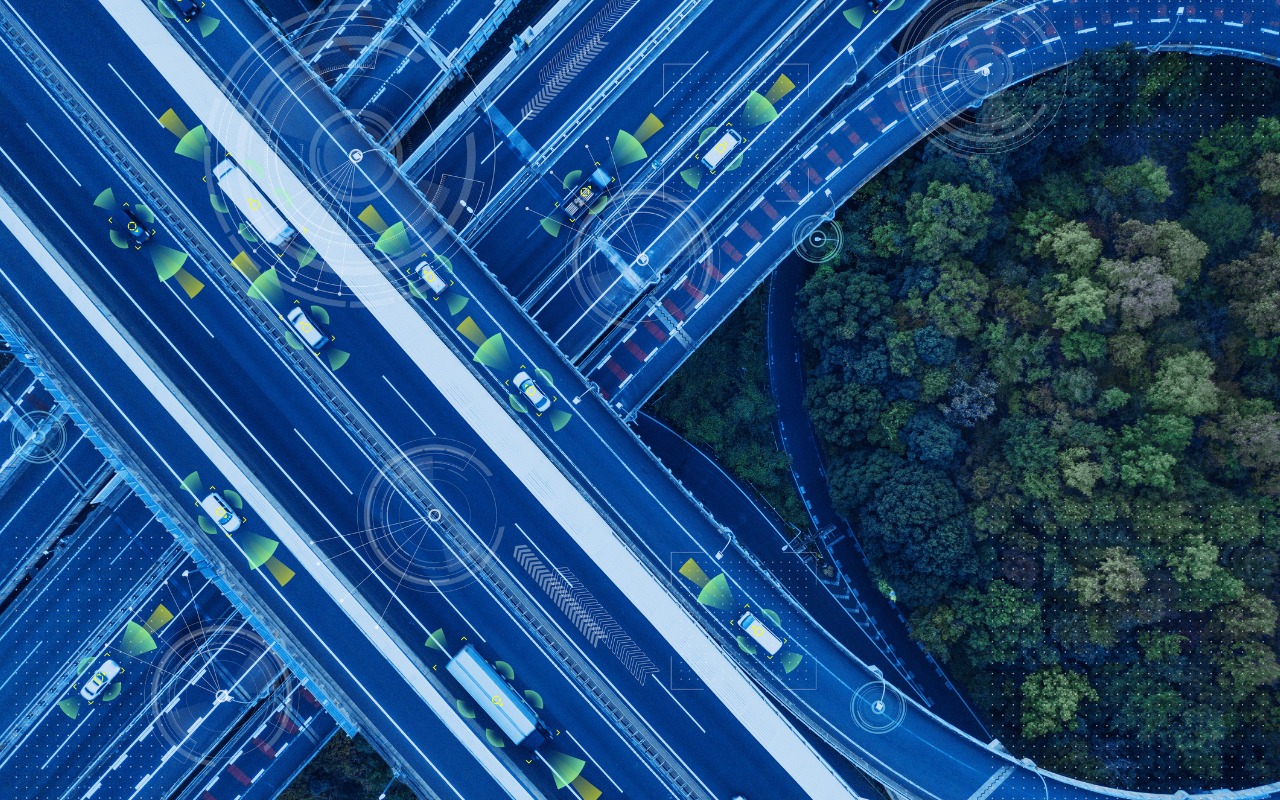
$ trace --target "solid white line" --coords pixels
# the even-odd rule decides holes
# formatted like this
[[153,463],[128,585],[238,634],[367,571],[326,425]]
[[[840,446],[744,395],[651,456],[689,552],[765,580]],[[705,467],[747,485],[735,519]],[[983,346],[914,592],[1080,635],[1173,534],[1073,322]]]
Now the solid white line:
[[294,428],[295,433],[315,456],[318,462],[326,468],[329,472],[348,492],[354,496],[354,492],[350,488],[329,465],[326,460],[317,452],[304,435]]
[[78,186],[83,186],[80,182],[56,154],[31,126],[28,122],[26,126],[37,140],[41,143],[58,164],[63,168],[76,184]]
[[129,82],[117,71],[113,65],[108,62],[108,66],[126,88],[137,100],[149,117],[156,120],[158,125],[158,116],[154,114],[146,105],[142,99],[133,89]]
[[409,409],[422,423],[431,434],[435,436],[435,432],[431,425],[419,414],[412,404],[405,397],[391,382],[384,374],[382,377],[387,384],[406,405]]
[[671,699],[693,722],[705,735],[706,730],[699,724],[697,720],[674,696],[663,683],[661,679],[654,679],[652,682],[658,685]]
[[0,689],[3,689],[4,686],[17,675],[21,673],[21,668],[36,652],[44,643],[44,640],[40,640],[31,650],[15,667],[11,668],[9,677],[0,683]]
[[655,103],[660,102],[673,90],[677,87],[690,72],[705,58],[709,51],[707,51],[692,64],[686,72],[681,75],[658,99]]
[[626,791],[618,784],[601,764],[579,740],[566,728],[563,732],[572,740],[587,757],[605,776],[620,792]]
[[109,565],[113,565],[136,540],[149,525],[157,518],[153,515],[145,524],[141,526],[131,539],[122,547],[118,551],[116,555],[110,560]]
[[90,717],[98,710],[94,708],[80,720],[72,730],[39,768],[43,771],[48,765],[66,745]]

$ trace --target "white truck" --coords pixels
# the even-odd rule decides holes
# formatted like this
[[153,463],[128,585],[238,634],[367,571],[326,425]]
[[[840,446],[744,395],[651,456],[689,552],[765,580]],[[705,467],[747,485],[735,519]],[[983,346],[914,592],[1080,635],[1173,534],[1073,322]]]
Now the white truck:
[[227,157],[214,168],[214,175],[219,187],[244,215],[260,239],[274,247],[283,247],[297,234],[267,197],[232,160]]
[[447,663],[446,670],[457,680],[472,699],[499,727],[514,745],[535,750],[543,744],[548,734],[544,725],[523,697],[519,695],[469,643]]

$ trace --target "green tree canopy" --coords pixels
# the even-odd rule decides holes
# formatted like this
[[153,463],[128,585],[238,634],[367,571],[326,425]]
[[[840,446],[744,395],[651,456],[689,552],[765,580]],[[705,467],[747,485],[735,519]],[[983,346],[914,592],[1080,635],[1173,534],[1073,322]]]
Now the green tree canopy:
[[1070,726],[1076,721],[1079,708],[1085,702],[1099,700],[1098,695],[1083,675],[1054,666],[1036,672],[1028,676],[1022,684],[1022,734],[1029,739],[1060,731]]
[[914,192],[907,201],[906,212],[909,234],[915,242],[915,259],[928,264],[938,264],[947,259],[970,254],[985,238],[991,222],[990,214],[994,206],[994,198],[986,193],[972,190],[968,185],[957,185],[932,181],[924,193]]

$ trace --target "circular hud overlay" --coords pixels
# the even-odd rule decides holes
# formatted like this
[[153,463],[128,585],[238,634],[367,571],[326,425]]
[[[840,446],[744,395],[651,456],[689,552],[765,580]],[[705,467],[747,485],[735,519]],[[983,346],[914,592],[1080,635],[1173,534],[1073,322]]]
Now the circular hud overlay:
[[66,425],[64,418],[46,411],[38,410],[18,414],[12,419],[10,425],[10,443],[13,450],[22,460],[35,464],[50,463],[60,458],[66,449],[67,439]]
[[[269,694],[282,698],[294,698],[297,683],[282,661],[265,641],[241,620],[220,625],[201,622],[188,626],[167,643],[148,670],[150,678],[145,687],[155,732],[176,755],[196,764],[209,761],[208,742],[222,740],[237,729],[245,706],[255,705]],[[286,731],[279,725],[267,724],[257,736],[272,747]],[[199,736],[190,734],[198,721]]]
[[[911,21],[903,35],[909,44],[937,54],[931,62],[914,69],[915,59],[902,59],[905,78],[900,84],[905,105],[915,111],[909,117],[922,133],[930,134],[933,144],[963,158],[992,155],[1015,149],[1046,130],[1055,121],[1072,86],[1072,69],[1062,43],[1041,44],[1057,35],[1052,24],[1038,7],[1016,6],[1006,2],[988,4],[975,2],[933,7]],[[995,94],[1008,86],[1015,75],[1008,53],[1019,48],[1033,45],[1061,55],[1062,68],[1039,76],[1035,104],[1021,105]],[[954,23],[977,14],[997,24],[983,31],[970,17],[962,26],[969,32],[967,47],[950,46],[960,34]],[[943,103],[936,100],[945,87],[962,90],[962,100]]]
[[[459,442],[439,441],[408,448],[401,455],[372,474],[361,491],[359,505],[359,551],[372,569],[393,579],[398,587],[410,586],[436,591],[463,585],[472,580],[477,561],[488,558],[502,539],[492,471],[476,457],[473,450]],[[420,510],[401,487],[426,481],[440,501]],[[457,539],[467,543],[465,547],[457,545]]]
[[898,727],[906,716],[906,702],[899,691],[885,680],[866,683],[856,691],[850,701],[850,709],[853,720],[861,729],[874,734],[886,733]]
[[[285,287],[312,300],[337,306],[355,303],[350,285],[363,284],[362,299],[369,299],[390,278],[397,290],[408,290],[407,268],[446,236],[431,206],[439,207],[449,223],[466,210],[464,204],[442,202],[450,187],[464,187],[471,207],[483,205],[494,183],[495,159],[485,159],[503,139],[486,117],[470,116],[466,133],[438,168],[424,158],[425,169],[412,171],[417,186],[429,202],[392,208],[385,191],[397,180],[397,166],[433,132],[423,113],[421,81],[402,76],[387,63],[414,65],[430,59],[422,45],[407,46],[403,19],[380,18],[377,9],[359,2],[333,5],[315,21],[304,15],[281,23],[292,39],[288,44],[274,33],[263,36],[228,71],[222,88],[254,122],[278,159],[253,158],[249,141],[210,141],[206,154],[206,178],[214,205],[222,213],[224,232],[255,261],[257,269],[279,268]],[[263,190],[268,200],[296,221],[299,235],[287,248],[274,248],[256,240],[243,212],[217,192],[214,168],[229,156]],[[269,188],[280,185],[284,174],[303,183],[322,205],[316,206],[311,196],[293,197]],[[465,71],[447,88],[445,101],[459,102],[475,85]],[[358,268],[371,248],[382,254],[375,265],[383,274],[363,276]],[[342,260],[344,282],[325,261]],[[326,215],[337,219],[342,230],[336,233],[325,223]],[[411,211],[411,218],[394,216]]]

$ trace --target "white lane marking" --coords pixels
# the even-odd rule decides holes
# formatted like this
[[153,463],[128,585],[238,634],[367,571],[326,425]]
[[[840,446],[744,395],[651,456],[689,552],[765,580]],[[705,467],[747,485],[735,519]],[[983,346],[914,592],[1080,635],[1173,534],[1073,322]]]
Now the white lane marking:
[[123,547],[119,548],[118,552],[111,560],[109,564],[113,565],[150,525],[157,518],[153,515],[144,525],[140,526],[134,535]]
[[1239,22],[1231,21],[1224,21],[1224,25],[1231,27],[1239,28],[1243,28],[1243,24]]
[[[1154,23],[1170,23],[1170,18],[1154,18],[1149,20],[1149,22]],[[1263,29],[1264,31],[1267,29]]]
[[43,139],[36,132],[28,122],[26,126],[37,140],[41,143],[58,164],[63,168],[76,184],[78,186],[82,186],[81,183]]
[[1011,58],[1024,54],[1026,52],[1026,48],[1020,48],[1008,54],[1008,57]]
[[431,425],[419,414],[412,404],[405,397],[391,382],[384,374],[383,377],[384,380],[392,390],[406,405],[410,410],[422,423],[431,434],[435,436],[435,432]]
[[881,132],[883,134],[888,133],[891,129],[897,125],[900,119],[895,119],[884,127]]
[[706,730],[700,725],[695,717],[677,700],[660,679],[656,679],[651,683],[658,685],[671,699],[693,722],[705,735]]
[[928,98],[924,98],[917,103],[910,107],[909,111],[914,112],[928,104],[929,101]]
[[43,771],[48,765],[58,754],[74,736],[90,717],[96,712],[97,708],[93,708],[76,725],[67,735],[59,745],[40,767]]
[[135,92],[130,84],[116,69],[112,64],[108,62],[108,66],[126,88],[135,98],[147,113],[149,117],[158,121],[158,115],[153,114],[139,95]]
[[864,110],[875,98],[875,95],[873,94],[860,103],[854,110],[860,111]]
[[959,84],[959,80],[953,80],[941,88],[941,92],[944,93]]
[[1082,35],[1092,33],[1097,31],[1097,27],[1089,27],[1076,31],[1077,35]]
[[615,781],[604,767],[576,737],[566,728],[564,732],[579,748],[587,757],[605,776],[620,792],[626,791]]
[[870,142],[865,142],[861,144],[853,154],[855,158],[868,148]]
[[698,58],[671,86],[659,97],[657,102],[660,102],[684,80],[692,71],[709,53],[707,50],[703,55]]
[[354,492],[350,488],[338,475],[327,462],[315,449],[309,442],[305,436],[294,427],[295,433],[315,456],[316,458],[347,491],[354,496]]
[[1280,35],[1280,30],[1278,30],[1267,28],[1261,28],[1262,32],[1271,35]]
[[1116,28],[1130,26],[1134,24],[1132,20],[1117,22],[1112,25]]
[[1050,38],[1042,41],[1042,45],[1048,45],[1052,43],[1057,42],[1061,40],[1061,36],[1054,36]]
[[40,640],[31,650],[17,665],[11,669],[9,677],[0,683],[0,689],[3,689],[4,686],[17,675],[21,673],[22,666],[35,654],[44,643],[44,640]]

